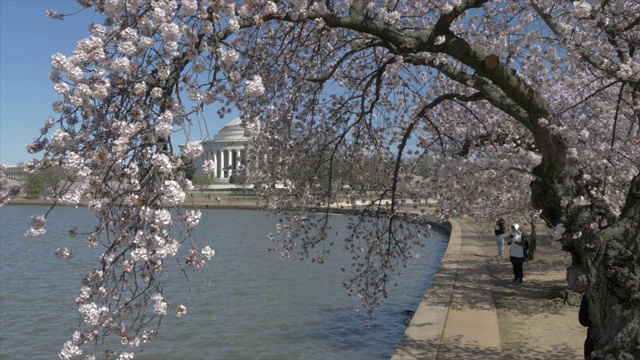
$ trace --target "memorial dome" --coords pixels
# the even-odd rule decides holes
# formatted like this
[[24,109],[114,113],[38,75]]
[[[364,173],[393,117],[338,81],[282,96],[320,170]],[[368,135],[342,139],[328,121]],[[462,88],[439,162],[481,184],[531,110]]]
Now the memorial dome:
[[244,133],[244,128],[241,127],[241,119],[239,118],[234,119],[225,126],[214,136],[213,141],[218,142],[229,142],[246,141]]

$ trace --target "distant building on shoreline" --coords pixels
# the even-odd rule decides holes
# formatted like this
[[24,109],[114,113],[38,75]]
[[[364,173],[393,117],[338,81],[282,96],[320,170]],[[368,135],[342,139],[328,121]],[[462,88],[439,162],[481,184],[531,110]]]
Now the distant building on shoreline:
[[[245,146],[249,143],[250,139],[245,136],[244,128],[241,125],[241,118],[236,118],[231,121],[225,126],[210,140],[202,141],[203,154],[194,161],[193,165],[195,169],[196,183],[202,182],[202,179],[206,179],[206,184],[196,184],[196,186],[202,186],[207,189],[212,190],[240,188],[248,187],[235,181],[235,176],[243,163],[243,158],[245,154]],[[204,175],[203,166],[205,160],[212,160],[215,164],[213,172],[210,176]]]
[[25,181],[28,175],[28,173],[24,171],[24,167],[21,165],[6,165],[6,169],[4,171],[2,175],[0,175],[0,179],[7,179],[19,181]]
[[[245,147],[251,140],[244,135],[244,128],[241,127],[241,118],[235,118],[226,125],[214,136],[212,140],[206,140],[201,142],[203,149],[203,154],[194,161],[192,166],[195,168],[195,178],[194,185],[201,186],[201,189],[214,190],[241,189],[251,188],[253,185],[245,185],[235,176],[242,165],[245,152]],[[7,165],[4,173],[0,176],[0,180],[9,181],[12,183],[21,183],[25,181],[30,173],[24,172],[24,166],[20,165]],[[213,174],[207,176],[203,170],[204,160],[213,160],[215,164]]]

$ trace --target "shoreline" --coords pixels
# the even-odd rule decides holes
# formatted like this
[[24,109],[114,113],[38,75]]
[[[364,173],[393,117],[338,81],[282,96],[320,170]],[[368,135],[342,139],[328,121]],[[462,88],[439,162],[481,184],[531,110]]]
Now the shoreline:
[[[270,211],[266,205],[262,205],[256,202],[237,198],[230,200],[231,196],[227,196],[226,201],[219,203],[214,199],[191,198],[180,206],[181,208],[212,209],[251,210],[259,210]],[[9,201],[5,206],[15,205],[34,206],[54,206],[86,207],[89,201],[83,200],[77,205],[57,204],[53,201],[49,201],[40,199],[27,199],[23,197],[17,197]],[[450,239],[452,229],[452,225],[450,221],[439,222],[426,219],[413,219],[414,222],[421,222],[429,225],[438,231],[443,232]],[[337,204],[330,207],[330,212],[337,214],[350,214],[354,215],[367,209],[362,208],[354,208],[350,205],[342,204]],[[405,213],[422,216],[422,210],[434,214],[436,209],[432,207],[422,206],[416,208],[412,207],[408,209],[403,209]],[[314,209],[306,209],[313,211],[323,211],[327,209]]]
[[[259,210],[270,211],[266,205],[262,205],[254,201],[249,201],[245,199],[237,200],[229,200],[229,196],[226,202],[217,203],[216,199],[198,199],[193,197],[179,207],[184,208],[211,209],[255,210]],[[54,205],[54,201],[49,201],[38,199],[27,199],[22,197],[20,198],[15,198],[8,202],[5,206],[13,205],[36,206],[49,206]],[[418,221],[429,225],[438,231],[443,232],[449,239],[451,235],[452,227],[450,220],[441,222],[425,219],[421,220],[417,219],[412,220],[418,223]],[[363,208],[354,208],[349,205],[343,205],[337,204],[330,207],[331,213],[340,214],[350,214],[354,215],[362,211],[367,211]],[[436,209],[433,207],[421,206],[416,208],[404,209],[405,213],[422,216],[422,210],[434,214]],[[87,207],[87,201],[83,200],[79,205],[56,204],[55,206],[64,206]],[[323,211],[327,209],[316,209],[306,209],[313,211]]]
[[[266,206],[262,206],[253,202],[244,200],[236,201],[231,201],[223,203],[218,203],[214,200],[195,199],[191,199],[179,206],[182,208],[207,208],[230,209],[257,209],[266,208]],[[51,205],[68,207],[86,207],[89,202],[86,200],[82,200],[78,205],[72,205],[57,203],[57,204],[53,201],[38,199],[28,199],[21,197],[17,198],[13,198],[3,206],[15,205],[36,206],[51,206]]]

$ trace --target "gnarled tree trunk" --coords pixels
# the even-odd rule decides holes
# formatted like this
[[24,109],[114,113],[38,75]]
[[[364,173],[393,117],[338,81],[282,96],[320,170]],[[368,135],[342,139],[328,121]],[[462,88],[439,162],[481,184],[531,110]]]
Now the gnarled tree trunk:
[[574,248],[583,260],[583,267],[590,280],[590,285],[586,294],[589,305],[589,316],[591,323],[590,333],[596,349],[592,355],[592,359],[640,359],[640,175],[636,175],[628,194],[626,204],[618,220],[600,231],[589,234],[574,244]]
[[635,177],[628,193],[625,206],[620,216],[616,217],[607,213],[606,207],[595,204],[589,206],[560,209],[560,195],[573,197],[584,195],[587,189],[570,182],[554,181],[559,178],[570,179],[570,175],[577,174],[569,167],[555,168],[544,163],[535,169],[538,177],[532,184],[532,201],[543,210],[543,216],[555,225],[562,223],[567,229],[570,236],[563,238],[563,248],[571,253],[573,264],[577,264],[588,277],[589,283],[585,296],[588,302],[590,326],[588,333],[594,345],[594,351],[588,355],[590,359],[640,359],[640,174]]

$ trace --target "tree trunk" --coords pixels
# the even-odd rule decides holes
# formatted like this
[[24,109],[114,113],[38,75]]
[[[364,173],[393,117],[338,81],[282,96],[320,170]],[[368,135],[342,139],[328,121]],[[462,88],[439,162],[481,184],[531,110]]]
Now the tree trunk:
[[536,217],[537,212],[536,211],[532,211],[530,212],[529,213],[529,219],[531,230],[529,240],[529,250],[528,257],[529,255],[529,260],[534,260],[537,247],[537,240],[536,223],[537,215]]
[[529,260],[534,260],[537,247],[537,234],[536,236],[535,233],[531,235],[529,239],[529,250],[528,257],[529,255]]
[[573,207],[560,211],[559,202],[555,195],[560,194],[573,198],[582,194],[587,190],[557,179],[563,175],[568,179],[567,172],[557,170],[552,174],[547,172],[552,167],[543,162],[535,171],[539,175],[532,184],[532,202],[542,208],[544,217],[555,225],[562,223],[567,229],[567,235],[563,240],[563,249],[572,253],[572,262],[581,266],[583,272],[588,276],[589,284],[586,293],[588,304],[590,325],[588,333],[594,345],[594,352],[587,354],[589,359],[628,360],[640,358],[640,174],[635,177],[630,187],[625,206],[618,217],[606,213],[606,206],[598,204],[595,199],[589,207]]
[[586,270],[590,280],[590,284],[586,294],[589,305],[589,316],[591,323],[589,332],[594,342],[595,350],[591,355],[590,359],[640,359],[640,175],[637,175],[632,182],[625,206],[619,219],[615,224],[604,229],[598,234],[590,234],[579,245],[578,249],[583,255]]
[[611,231],[604,233],[596,241],[600,242],[602,249],[588,255],[590,285],[586,293],[589,304],[589,316],[591,323],[589,333],[593,341],[596,349],[591,355],[591,359],[640,359],[640,302],[638,289],[640,269],[637,224],[635,233],[630,231],[626,234],[621,233],[615,234]]

